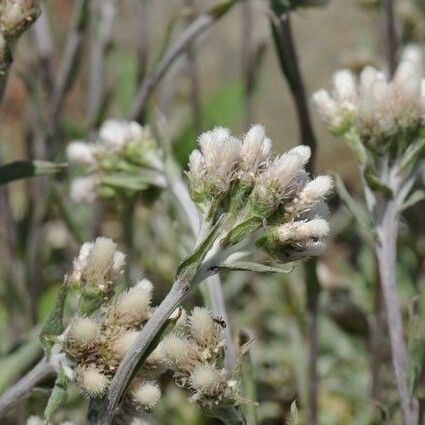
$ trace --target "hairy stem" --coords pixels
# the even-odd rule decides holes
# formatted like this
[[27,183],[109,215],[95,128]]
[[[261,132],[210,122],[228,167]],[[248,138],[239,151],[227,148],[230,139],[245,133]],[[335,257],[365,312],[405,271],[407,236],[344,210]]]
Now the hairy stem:
[[[223,291],[219,275],[212,275],[207,280],[207,287],[213,312],[214,315],[222,318],[228,325],[223,331],[225,343],[225,365],[228,370],[232,371],[236,364],[236,349],[232,337]],[[188,192],[185,184],[179,178],[175,178],[170,184],[170,190],[176,198],[185,212],[190,226],[194,236],[196,237],[200,228],[200,223],[197,210]]]
[[400,300],[398,295],[397,286],[397,272],[396,268],[397,260],[397,238],[399,217],[398,212],[398,208],[396,200],[383,201],[385,203],[381,219],[377,226],[377,232],[379,240],[376,246],[376,252],[377,256],[382,288],[382,293],[386,310],[388,331],[389,333],[393,364],[395,375],[397,388],[400,399],[403,419],[405,425],[414,425],[417,423],[415,419],[407,384],[406,368],[407,362],[407,352],[405,342],[403,336],[403,329]]
[[0,417],[3,417],[11,409],[18,404],[21,400],[30,395],[35,386],[36,386],[43,380],[56,373],[56,369],[53,363],[43,356],[43,359],[28,373],[20,380],[7,390],[0,398]]

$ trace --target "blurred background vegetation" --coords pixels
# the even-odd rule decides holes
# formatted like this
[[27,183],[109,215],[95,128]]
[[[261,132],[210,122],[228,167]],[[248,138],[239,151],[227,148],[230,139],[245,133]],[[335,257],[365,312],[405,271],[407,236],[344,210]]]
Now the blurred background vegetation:
[[[115,238],[131,258],[130,276],[148,276],[155,284],[155,302],[161,300],[172,281],[174,272],[190,241],[190,232],[163,194],[159,200],[136,199],[129,201],[99,202],[95,205],[74,205],[69,199],[69,172],[63,172],[56,176],[12,183],[1,192],[0,323],[0,393],[4,390],[42,356],[37,334],[80,242],[99,234]],[[262,122],[280,153],[299,143],[297,119],[291,95],[280,68],[271,34],[267,1],[254,1],[237,5],[192,45],[193,62],[183,54],[167,73],[155,91],[143,120],[158,129],[183,166],[195,144],[199,130],[221,125],[243,134],[249,123]],[[91,47],[99,28],[98,10],[103,0],[91,1],[92,10],[78,66],[63,108],[59,148],[53,156],[43,151],[37,114],[44,116],[46,101],[33,28],[22,37],[15,50],[15,60],[0,114],[0,156],[3,163],[25,158],[62,159],[67,142],[84,137],[106,117],[127,117],[140,78],[154,69],[166,46],[179,36],[191,18],[215,5],[215,0],[182,1],[119,0],[104,68],[104,100],[93,122],[86,95],[91,85]],[[401,423],[395,412],[396,395],[385,328],[379,340],[372,338],[373,328],[383,326],[381,301],[374,289],[377,281],[375,263],[367,234],[336,193],[332,201],[332,241],[317,266],[321,289],[319,324],[319,423],[327,425]],[[249,407],[251,424],[282,424],[295,419],[290,413],[294,401],[301,411],[307,400],[308,387],[304,271],[300,265],[287,275],[278,277],[241,272],[222,275],[232,331],[236,339],[254,337],[246,367],[246,397],[258,401],[258,407]],[[329,87],[332,72],[345,66],[357,71],[367,64],[385,67],[384,16],[378,1],[332,0],[325,7],[296,9],[292,14],[292,29],[308,97],[318,88]],[[422,361],[416,343],[423,340],[423,321],[416,317],[419,289],[425,286],[423,263],[425,252],[423,201],[405,213],[400,242],[399,284],[413,366]],[[313,112],[313,121],[318,143],[316,172],[337,172],[354,198],[362,197],[360,179],[354,157],[348,147],[329,136]],[[154,412],[157,423],[171,425],[214,423],[200,415],[179,390],[171,386]],[[75,3],[68,0],[45,0],[55,50],[50,63],[53,70],[59,70]],[[425,41],[425,13],[414,0],[397,1],[404,43]],[[0,423],[20,424],[31,414],[41,414],[48,396],[48,382]],[[84,401],[75,390],[55,419],[84,423]],[[198,115],[192,111],[194,77],[198,85]],[[252,94],[246,84],[248,70],[255,72]],[[187,304],[201,303],[200,293],[192,295]]]

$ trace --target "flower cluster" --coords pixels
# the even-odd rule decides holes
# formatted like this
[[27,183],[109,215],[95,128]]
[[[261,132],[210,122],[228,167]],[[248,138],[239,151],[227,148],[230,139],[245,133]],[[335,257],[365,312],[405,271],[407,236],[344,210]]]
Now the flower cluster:
[[[144,279],[135,286],[115,297],[91,315],[76,315],[71,321],[64,335],[64,349],[68,357],[74,366],[74,381],[87,397],[96,398],[103,396],[107,390],[120,362],[135,341],[140,330],[152,315],[154,309],[151,304],[153,286],[150,281]],[[160,399],[161,393],[156,378],[161,371],[157,355],[154,351],[146,361],[143,368],[133,379],[126,395],[126,403],[136,410],[148,410],[154,407]],[[81,262],[81,252],[76,262]]]
[[201,408],[210,409],[217,407],[232,406],[239,405],[243,400],[239,394],[238,381],[235,377],[230,376],[223,365],[224,351],[224,343],[221,337],[221,326],[205,308],[195,307],[189,317],[184,316],[180,318],[175,330],[164,338],[158,346],[163,363],[174,372],[175,382],[190,394],[190,400],[197,403]]
[[162,174],[162,163],[158,148],[149,128],[140,126],[137,122],[130,122],[114,120],[108,120],[101,127],[95,141],[74,141],[68,145],[66,155],[70,163],[81,164],[86,168],[87,176],[74,178],[71,187],[71,198],[77,202],[93,202],[97,197],[112,198],[118,194],[126,196],[134,196],[141,192],[156,187],[161,187],[165,184]]
[[82,245],[78,256],[74,259],[72,271],[66,279],[68,285],[80,290],[84,296],[88,298],[109,299],[113,292],[116,279],[122,274],[125,263],[125,256],[122,252],[118,250],[116,245],[110,238],[99,237],[93,242],[87,242]]
[[282,155],[272,158],[271,153],[271,140],[266,136],[264,128],[260,125],[254,125],[241,140],[232,136],[228,129],[218,128],[201,135],[199,139],[200,150],[196,150],[190,155],[188,177],[192,197],[204,215],[204,220],[214,222],[220,216],[222,220],[221,245],[235,244],[246,238],[256,238],[263,248],[284,261],[290,261],[320,254],[324,246],[324,239],[330,231],[325,217],[327,209],[324,200],[326,195],[332,188],[332,179],[328,176],[320,176],[311,180],[305,168],[311,154],[309,146],[298,146]]
[[346,70],[338,71],[334,76],[334,88],[331,94],[323,89],[315,93],[313,98],[322,119],[328,127],[329,131],[336,135],[343,135],[350,139],[357,136],[363,145],[373,152],[381,152],[390,150],[401,151],[405,148],[406,139],[412,140],[424,128],[425,120],[425,80],[421,81],[422,69],[420,56],[416,48],[410,48],[406,52],[392,80],[388,81],[387,77],[381,72],[371,67],[366,67],[361,73],[358,82],[352,73]]
[[[116,289],[116,278],[124,266],[125,258],[110,239],[99,237],[96,241],[83,244],[77,257],[74,261],[73,270],[67,282],[71,283],[84,293],[84,286],[91,285],[90,293],[96,294],[101,301],[88,313],[79,305],[78,313],[74,315],[59,341],[71,366],[73,381],[83,394],[90,398],[99,398],[105,395],[121,361],[136,340],[140,331],[151,317],[155,310],[152,301],[153,284],[145,278],[129,289],[113,296],[109,295]],[[224,406],[233,406],[240,403],[241,399],[237,390],[236,379],[229,377],[223,366],[224,346],[220,331],[220,321],[216,321],[206,309],[196,307],[188,318],[184,309],[178,308],[171,318],[174,328],[159,344],[147,358],[130,383],[124,401],[129,412],[150,411],[159,401],[162,395],[157,379],[168,369],[174,370],[176,382],[191,392],[192,400],[198,402],[201,407]]]

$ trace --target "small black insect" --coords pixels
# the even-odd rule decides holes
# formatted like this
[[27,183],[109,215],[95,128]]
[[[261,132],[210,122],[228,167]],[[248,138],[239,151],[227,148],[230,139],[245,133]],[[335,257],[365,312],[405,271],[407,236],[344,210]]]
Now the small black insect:
[[213,318],[214,322],[221,326],[222,328],[226,328],[227,326],[227,324],[224,319],[220,316],[219,317],[215,317]]

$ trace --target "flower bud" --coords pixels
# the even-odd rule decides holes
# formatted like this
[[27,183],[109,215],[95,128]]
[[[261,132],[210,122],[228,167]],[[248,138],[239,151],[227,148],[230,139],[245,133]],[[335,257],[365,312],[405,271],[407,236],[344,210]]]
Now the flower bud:
[[212,365],[206,364],[202,364],[193,369],[190,376],[190,384],[193,389],[198,393],[202,395],[211,396],[216,395],[225,384],[225,374],[220,370],[219,370]]
[[99,136],[102,142],[109,148],[116,150],[120,150],[125,144],[128,140],[131,134],[128,129],[127,122],[119,120],[107,120],[101,125],[99,132]]
[[307,183],[302,190],[298,198],[298,202],[304,207],[310,206],[320,201],[332,190],[333,186],[333,179],[329,176],[325,175],[323,176],[319,176]]
[[98,181],[94,176],[90,175],[89,176],[81,177],[74,179],[71,184],[70,191],[70,197],[74,202],[79,203],[92,203],[96,200],[97,196],[96,190],[98,186]]
[[113,341],[111,345],[112,351],[114,355],[120,361],[130,349],[135,342],[139,334],[139,331],[126,331],[126,332],[119,334],[117,338]]
[[69,144],[66,150],[66,156],[68,161],[78,163],[90,165],[94,164],[95,159],[93,146],[92,146],[87,143],[80,141],[74,141]]
[[103,237],[98,237],[95,241],[89,254],[87,260],[87,264],[84,271],[86,275],[104,275],[107,271],[112,269],[113,262],[116,249],[116,245],[111,239]]
[[116,245],[110,238],[99,237],[93,242],[82,244],[78,257],[73,261],[73,270],[69,279],[72,284],[79,286],[82,290],[95,295],[102,293],[108,293],[111,289],[113,282],[113,278],[121,273],[125,262],[125,255],[116,249]]
[[241,169],[249,175],[254,176],[258,169],[268,158],[271,147],[271,140],[266,138],[265,130],[263,126],[257,124],[250,129],[245,136],[241,149]]
[[289,223],[282,225],[278,227],[277,232],[278,239],[280,243],[286,243],[292,241],[302,241],[308,239],[319,239],[328,236],[329,232],[329,225],[327,221],[323,219],[318,218],[307,221],[304,221]]
[[160,400],[161,396],[161,391],[157,383],[150,381],[144,381],[132,386],[130,390],[130,397],[133,403],[137,408],[150,410],[157,405]]
[[93,344],[98,338],[100,334],[100,324],[96,321],[87,317],[77,317],[72,320],[67,338],[68,339],[72,339],[74,344],[85,345]]
[[163,357],[167,363],[174,367],[183,368],[190,363],[190,359],[191,353],[193,349],[191,342],[187,339],[174,333],[171,333],[162,340],[160,344],[160,349]]
[[195,340],[200,346],[205,347],[211,346],[216,344],[219,338],[219,330],[210,313],[207,309],[199,307],[195,307],[190,315],[188,320],[191,334]]
[[342,70],[334,73],[334,78],[335,94],[338,101],[343,102],[356,102],[357,98],[357,91],[356,82],[354,76],[351,71],[347,70]]
[[148,318],[151,310],[150,306],[152,295],[152,284],[146,279],[139,283],[139,284],[120,295],[112,309],[115,323],[121,325],[125,324],[130,325],[139,325]]
[[[235,176],[235,167],[239,160],[240,154],[241,144],[239,140],[231,136],[228,130],[220,127],[211,131],[204,133],[199,137],[199,141],[205,165],[205,182],[204,187],[208,194],[216,196],[224,195],[228,190],[231,182]],[[196,160],[199,162],[199,158]]]
[[94,365],[78,365],[75,370],[75,382],[78,387],[82,390],[91,398],[98,398],[102,397],[105,393],[109,385],[109,379],[99,368]]

